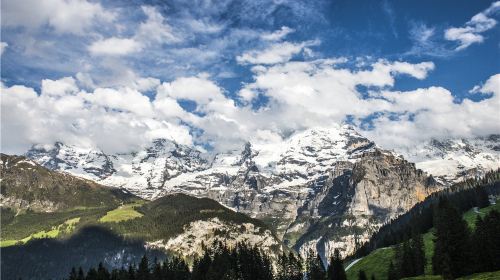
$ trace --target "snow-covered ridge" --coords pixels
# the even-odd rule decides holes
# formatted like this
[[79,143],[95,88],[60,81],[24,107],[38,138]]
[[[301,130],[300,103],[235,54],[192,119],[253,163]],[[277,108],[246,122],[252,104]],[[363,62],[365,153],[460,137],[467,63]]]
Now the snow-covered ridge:
[[482,176],[488,171],[500,168],[500,135],[491,135],[487,137],[481,137],[469,139],[460,139],[432,140],[426,143],[421,144],[411,148],[398,151],[402,154],[410,161],[415,162],[417,167],[432,175],[441,182],[447,184],[457,182],[465,178],[472,178]]
[[333,164],[338,161],[353,161],[361,154],[375,147],[374,143],[361,136],[349,126],[337,126],[328,129],[322,128],[312,129],[293,135],[283,143],[276,145],[260,145],[253,146],[249,143],[241,150],[222,153],[216,155],[204,154],[192,148],[164,139],[155,140],[150,147],[131,153],[109,155],[98,149],[83,148],[57,143],[53,147],[35,146],[26,153],[27,157],[48,168],[63,171],[110,186],[125,188],[145,198],[153,198],[172,191],[184,191],[177,188],[182,185],[199,189],[225,187],[220,182],[220,176],[235,176],[250,165],[262,176],[270,178],[278,176],[282,187],[301,184],[313,179],[319,174],[331,169]]
[[[355,249],[357,241],[365,240],[385,222],[403,213],[431,193],[443,187],[427,174],[434,174],[444,185],[467,176],[499,168],[500,137],[492,136],[487,138],[464,140],[433,141],[410,150],[393,152],[385,151],[347,125],[335,125],[328,128],[309,129],[292,135],[282,143],[266,144],[256,144],[246,143],[241,150],[234,150],[214,155],[206,153],[162,139],[155,140],[151,146],[132,153],[108,155],[97,149],[83,149],[58,143],[52,147],[33,147],[26,155],[33,160],[49,168],[67,172],[96,181],[102,184],[126,189],[144,198],[153,199],[172,193],[183,193],[194,196],[211,198],[232,209],[272,223],[279,237],[300,251],[314,246],[326,256],[339,246],[346,247],[342,254],[349,254]],[[323,228],[328,233],[319,239],[315,237],[315,230]],[[361,233],[354,228],[363,228]]]

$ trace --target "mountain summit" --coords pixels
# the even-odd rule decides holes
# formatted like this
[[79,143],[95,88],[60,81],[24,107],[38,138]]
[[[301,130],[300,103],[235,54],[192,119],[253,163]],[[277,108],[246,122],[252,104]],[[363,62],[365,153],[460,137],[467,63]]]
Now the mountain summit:
[[342,248],[344,256],[349,254],[383,224],[403,213],[430,194],[442,188],[447,184],[467,176],[472,173],[477,174],[499,166],[498,138],[493,137],[474,141],[467,145],[465,140],[434,141],[422,146],[413,153],[402,153],[416,162],[416,166],[397,153],[381,149],[372,141],[364,137],[347,124],[330,127],[310,129],[294,134],[278,145],[253,145],[247,142],[242,149],[211,155],[196,150],[164,139],[155,140],[150,147],[132,153],[108,155],[97,149],[84,149],[59,143],[51,147],[34,146],[26,156],[46,167],[94,180],[104,185],[122,188],[146,199],[154,199],[173,193],[183,193],[200,197],[209,197],[232,209],[262,220],[273,226],[283,240],[300,251],[312,248],[322,253],[325,258],[333,253],[334,248]]

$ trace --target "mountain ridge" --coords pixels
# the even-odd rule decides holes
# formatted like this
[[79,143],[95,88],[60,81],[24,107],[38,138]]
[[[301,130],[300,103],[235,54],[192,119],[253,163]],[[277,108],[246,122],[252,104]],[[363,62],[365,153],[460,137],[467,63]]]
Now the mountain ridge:
[[[309,247],[319,250],[317,244],[322,243],[325,258],[336,246],[324,245],[337,243],[346,245],[345,255],[351,253],[362,239],[386,221],[402,213],[431,193],[443,187],[457,178],[434,177],[417,170],[425,161],[414,164],[395,152],[382,149],[347,125],[335,125],[330,128],[311,129],[294,134],[279,145],[253,145],[247,141],[242,150],[235,150],[210,156],[188,147],[165,140],[155,140],[151,147],[133,153],[102,156],[100,152],[79,152],[70,146],[60,145],[58,154],[52,149],[35,148],[26,153],[29,157],[43,165],[49,166],[58,159],[62,161],[56,169],[93,179],[103,184],[126,189],[137,195],[149,199],[155,199],[171,193],[183,193],[199,197],[209,197],[232,209],[262,220],[273,227],[284,241],[302,251]],[[327,219],[332,214],[325,210],[333,207],[326,204],[342,203],[341,219],[330,225],[336,224],[342,231],[349,228],[343,237],[335,237],[332,242],[328,241],[306,244],[312,240],[303,238],[327,225],[318,225],[318,220]],[[95,162],[107,162],[103,159],[111,159],[111,166],[105,165],[100,169],[116,171],[102,179],[91,172],[82,172],[86,168],[95,167]],[[431,152],[440,147],[441,154],[452,151],[436,142],[430,148],[418,150]],[[364,222],[356,224],[345,220],[353,212],[358,213]],[[379,199],[380,195],[389,201],[406,201],[399,209]],[[496,153],[488,159],[493,162],[500,153],[493,149],[475,153],[480,155],[492,150]],[[428,161],[433,157],[417,153],[412,158],[422,158]],[[80,162],[89,155],[98,155],[97,159]],[[335,196],[343,189],[345,194],[339,202]],[[500,138],[492,137],[493,148]],[[365,228],[359,232],[351,232],[357,227]],[[485,170],[478,168],[475,174],[479,174]],[[366,227],[368,221],[375,226]],[[303,247],[297,248],[299,239]],[[402,186],[399,182],[406,182],[407,186]],[[48,155],[55,155],[57,159],[53,159]],[[365,217],[372,217],[375,222]],[[407,199],[409,193],[412,199]]]

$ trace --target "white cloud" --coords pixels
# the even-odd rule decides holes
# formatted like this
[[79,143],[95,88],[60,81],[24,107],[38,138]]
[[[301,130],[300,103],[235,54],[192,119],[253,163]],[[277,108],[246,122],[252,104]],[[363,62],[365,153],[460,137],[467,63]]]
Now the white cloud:
[[107,56],[120,56],[127,55],[139,52],[148,47],[154,44],[163,44],[181,42],[182,38],[174,34],[171,27],[165,22],[165,18],[163,16],[156,8],[149,6],[142,6],[142,11],[147,17],[146,21],[140,23],[135,33],[135,35],[129,38],[125,38],[111,37],[93,42],[88,49],[92,55]]
[[134,39],[128,38],[120,38],[113,37],[93,42],[89,47],[89,52],[93,55],[122,56],[140,51],[142,48],[142,44]]
[[141,23],[135,37],[137,41],[151,42],[160,43],[166,43],[179,42],[183,40],[178,35],[174,35],[172,28],[167,24],[165,19],[161,13],[155,8],[150,6],[141,6],[142,10],[147,17],[146,21]]
[[134,150],[143,145],[149,144],[152,139],[161,138],[174,139],[180,143],[191,145],[193,140],[188,127],[181,125],[174,119],[164,117],[155,111],[151,101],[144,95],[133,89],[127,88],[116,89],[106,88],[98,88],[90,93],[73,88],[74,78],[66,78],[59,80],[43,80],[41,94],[37,95],[33,89],[21,86],[1,87],[1,107],[2,121],[1,132],[3,152],[22,153],[34,143],[51,144],[57,141],[83,146],[97,146],[109,152],[125,152]]
[[5,50],[8,46],[8,43],[4,42],[0,42],[0,56],[2,55]]
[[241,55],[236,58],[237,62],[241,64],[270,64],[283,63],[289,61],[293,56],[298,54],[303,51],[306,47],[318,45],[319,41],[315,40],[313,41],[309,41],[298,43],[285,42],[272,44],[268,48],[261,50],[255,50],[247,52]]
[[36,0],[7,0],[2,2],[2,26],[11,27],[21,26],[30,29],[36,29],[45,25],[49,26],[59,33],[71,33],[81,35],[92,26],[98,23],[108,23],[113,21],[116,16],[113,12],[106,10],[98,3],[91,2],[86,0],[46,0],[42,1]]
[[498,113],[498,107],[500,103],[500,74],[495,74],[482,86],[476,87],[476,91],[493,94],[494,95],[478,102],[466,99],[460,103],[454,103],[452,93],[443,88],[437,87],[426,88],[408,92],[388,92],[383,94],[392,104],[390,108],[390,112],[397,112],[401,114],[399,118],[395,119],[385,115],[375,120],[374,125],[375,129],[365,133],[370,137],[387,147],[410,147],[417,142],[425,141],[431,138],[466,137],[482,136],[500,133],[500,119]]
[[278,41],[284,38],[289,34],[295,32],[295,30],[286,26],[284,26],[280,29],[271,33],[265,33],[261,35],[261,37],[263,40],[272,41]]
[[199,104],[203,104],[205,105],[212,101],[221,100],[225,99],[222,93],[220,88],[211,81],[205,76],[201,75],[197,77],[182,77],[175,80],[169,83],[164,83],[159,87],[158,91],[158,95],[164,95],[176,99],[185,99],[194,101]]
[[[37,143],[48,144],[58,141],[78,145],[97,146],[108,152],[119,152],[130,151],[147,144],[154,138],[172,139],[191,146],[195,142],[209,143],[218,151],[239,147],[245,140],[261,143],[278,143],[292,132],[313,127],[343,122],[349,115],[361,130],[364,118],[378,114],[372,121],[373,129],[361,131],[387,149],[410,145],[433,137],[486,135],[500,131],[497,112],[500,99],[500,74],[493,76],[481,86],[474,87],[476,92],[491,93],[478,103],[467,99],[460,103],[454,102],[452,93],[443,87],[422,88],[409,91],[396,91],[391,89],[398,75],[406,74],[418,79],[424,79],[435,66],[429,62],[413,64],[401,61],[393,62],[380,60],[360,70],[340,67],[344,59],[297,61],[265,66],[261,65],[253,67],[254,80],[243,87],[238,95],[249,105],[236,106],[235,102],[224,95],[224,91],[205,74],[180,78],[160,84],[160,80],[149,78],[139,78],[126,87],[96,88],[89,92],[79,89],[80,80],[69,77],[58,80],[43,80],[40,96],[31,88],[20,86],[2,87],[2,142],[9,152],[23,152],[29,145]],[[266,96],[270,101],[257,109],[253,109],[249,103],[260,94]],[[178,102],[185,99],[195,101],[197,105],[195,113],[184,110]],[[364,95],[358,91],[359,85],[370,86],[370,90]],[[204,131],[201,135],[190,135],[190,127]],[[147,96],[142,92],[156,90],[156,94]]]
[[75,80],[71,77],[66,77],[59,80],[52,80],[48,79],[42,80],[42,84],[41,93],[48,96],[50,95],[57,96],[69,95],[74,93],[78,91]]
[[446,40],[453,41],[457,41],[460,43],[456,48],[457,51],[465,49],[471,45],[477,43],[482,43],[484,40],[484,36],[480,34],[491,29],[497,24],[497,21],[489,16],[496,12],[500,7],[500,0],[491,4],[490,7],[482,12],[475,15],[466,23],[464,27],[453,27],[446,30],[444,36]]

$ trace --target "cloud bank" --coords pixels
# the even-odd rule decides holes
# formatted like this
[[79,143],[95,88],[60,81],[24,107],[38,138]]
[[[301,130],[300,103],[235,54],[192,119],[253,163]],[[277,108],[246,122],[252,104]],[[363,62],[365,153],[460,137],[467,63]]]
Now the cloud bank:
[[[467,137],[498,132],[498,107],[500,100],[500,74],[492,76],[482,85],[474,89],[475,94],[487,95],[482,101],[465,100],[456,104],[450,91],[441,87],[421,88],[409,91],[399,91],[391,90],[399,76],[407,76],[417,79],[425,79],[435,66],[432,62],[411,63],[399,61],[378,60],[367,67],[353,69],[345,67],[347,59],[318,59],[307,61],[290,61],[269,65],[259,65],[252,68],[253,80],[242,87],[238,94],[239,101],[227,97],[224,90],[206,74],[181,78],[161,83],[156,80],[137,81],[145,90],[154,92],[153,96],[140,91],[139,87],[99,88],[89,91],[82,89],[81,82],[73,77],[68,77],[57,80],[43,79],[40,93],[26,86],[18,85],[7,87],[2,84],[2,149],[6,152],[22,152],[34,143],[50,144],[57,141],[84,146],[97,146],[108,152],[127,152],[149,144],[152,139],[159,138],[171,139],[183,144],[197,146],[210,146],[216,151],[239,147],[246,141],[261,143],[279,143],[291,133],[313,127],[328,127],[330,123],[352,122],[362,132],[387,148],[407,146],[434,137]],[[253,100],[264,97],[268,100],[258,108],[252,106]],[[195,108],[186,108],[180,105],[186,100],[195,104]],[[360,86],[368,88],[366,92],[360,90]]]

